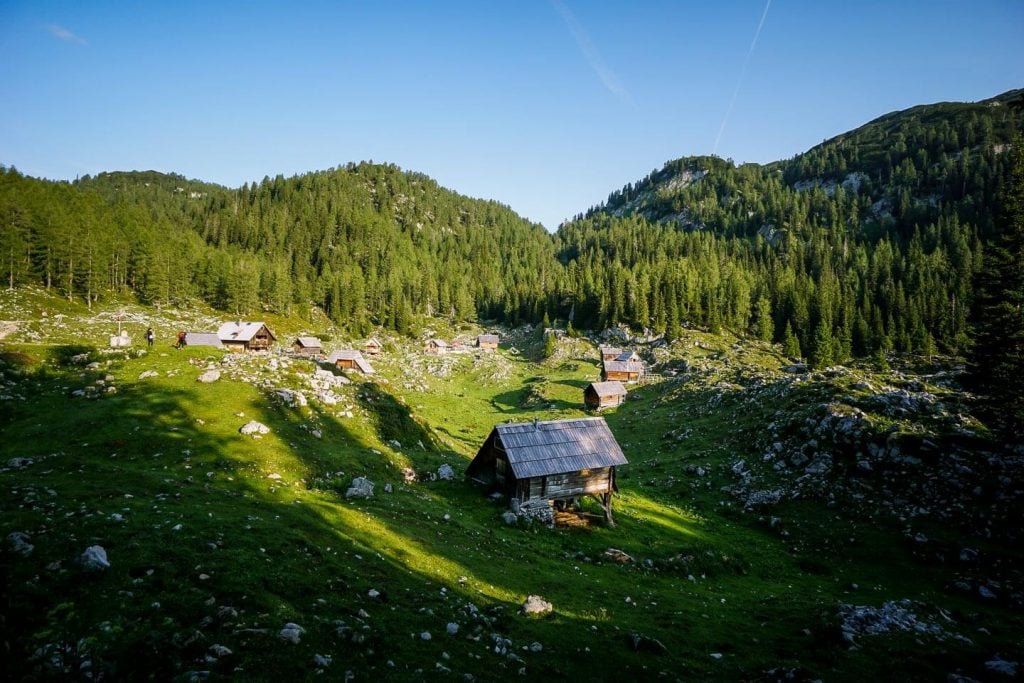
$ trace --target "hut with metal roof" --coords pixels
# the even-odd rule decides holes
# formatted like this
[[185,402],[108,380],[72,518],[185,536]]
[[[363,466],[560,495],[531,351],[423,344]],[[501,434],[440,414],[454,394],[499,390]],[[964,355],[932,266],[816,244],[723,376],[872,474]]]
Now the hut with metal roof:
[[323,354],[321,341],[317,337],[299,336],[292,344],[292,352],[299,356],[316,359],[320,358]]
[[602,346],[598,348],[601,355],[602,361],[615,359],[623,353],[621,349],[613,347]]
[[584,393],[584,399],[585,405],[589,408],[599,410],[604,408],[613,407],[620,405],[624,402],[627,395],[627,391],[624,385],[618,381],[608,381],[606,382],[598,382],[592,383],[585,388]]
[[499,341],[499,336],[496,334],[482,334],[477,337],[476,346],[481,349],[494,351],[498,349]]
[[507,494],[522,507],[546,506],[560,508],[577,503],[582,496],[593,495],[603,507],[608,524],[613,526],[611,496],[616,490],[616,467],[627,464],[626,458],[603,418],[594,417],[536,422],[498,424],[492,431],[467,469],[467,477]]
[[239,321],[222,324],[218,331],[218,337],[225,348],[233,352],[260,351],[268,351],[275,341],[276,337],[263,322],[253,322]]
[[374,374],[374,370],[370,363],[363,357],[361,351],[348,349],[346,350],[338,350],[331,353],[327,360],[330,363],[341,369],[357,369],[363,373],[369,375]]

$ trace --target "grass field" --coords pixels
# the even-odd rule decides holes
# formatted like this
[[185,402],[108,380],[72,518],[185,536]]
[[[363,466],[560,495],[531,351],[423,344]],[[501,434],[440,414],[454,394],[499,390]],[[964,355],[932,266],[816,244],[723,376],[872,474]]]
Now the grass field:
[[[515,678],[665,680],[944,680],[949,673],[992,679],[987,660],[1021,658],[1024,619],[1015,600],[1022,550],[969,532],[926,515],[909,521],[866,503],[854,509],[822,495],[786,496],[770,509],[747,511],[723,488],[736,485],[735,463],[760,460],[768,423],[808,409],[823,389],[813,378],[767,402],[787,363],[772,348],[693,332],[658,355],[664,369],[687,363],[689,371],[632,390],[626,405],[604,414],[630,462],[620,474],[614,529],[594,521],[567,527],[503,523],[501,506],[460,475],[494,425],[502,421],[582,416],[582,387],[598,378],[596,347],[586,340],[563,340],[554,359],[543,361],[527,331],[513,332],[497,354],[425,358],[414,340],[388,339],[375,376],[336,389],[339,403],[290,406],[275,391],[305,389],[313,364],[271,356],[225,364],[223,351],[168,346],[174,328],[206,319],[207,312],[130,310],[158,328],[160,342],[147,352],[103,353],[113,319],[40,295],[4,293],[4,318],[26,320],[2,342],[0,533],[24,533],[32,552],[20,554],[9,537],[2,548],[4,657],[12,679],[167,679],[498,680]],[[909,599],[919,622],[938,627],[843,639],[841,605],[872,606]],[[940,562],[906,533],[911,524],[935,545],[974,549],[998,594],[994,600],[952,587],[970,570],[954,557]],[[76,559],[94,544],[107,550],[110,569],[88,572]],[[534,593],[555,606],[550,617],[530,620],[517,610]],[[281,341],[298,332],[332,333],[296,320],[272,319]],[[375,482],[374,497],[348,500],[344,492],[358,475]],[[238,432],[249,419],[268,425],[271,433],[256,439]],[[796,473],[765,468],[763,482],[796,478]],[[443,463],[459,474],[453,482],[431,478]],[[223,371],[211,385],[195,381],[208,366]],[[301,626],[296,643],[280,635],[289,623]],[[634,559],[621,564],[605,553],[614,547]],[[415,469],[419,481],[407,482],[402,469]],[[1020,525],[1009,502],[1007,526]]]

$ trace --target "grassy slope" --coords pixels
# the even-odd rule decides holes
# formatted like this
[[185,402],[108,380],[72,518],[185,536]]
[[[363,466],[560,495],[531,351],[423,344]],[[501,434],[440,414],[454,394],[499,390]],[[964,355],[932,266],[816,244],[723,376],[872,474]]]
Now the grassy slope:
[[[25,558],[4,544],[4,639],[10,670],[18,677],[65,677],[85,662],[120,679],[198,672],[259,679],[315,677],[314,654],[331,655],[330,678],[445,679],[471,673],[479,680],[512,677],[523,667],[530,675],[563,680],[610,670],[631,678],[758,678],[777,666],[830,680],[873,677],[929,679],[957,670],[979,677],[992,654],[1020,654],[1021,614],[946,590],[952,569],[915,558],[898,522],[809,499],[786,500],[769,513],[786,521],[773,529],[762,514],[743,514],[721,487],[733,483],[728,470],[737,457],[757,458],[758,433],[777,411],[801,407],[753,403],[737,390],[750,374],[782,363],[770,348],[736,346],[696,333],[671,350],[696,368],[683,378],[634,390],[625,406],[606,415],[631,464],[621,476],[615,528],[506,527],[499,507],[465,482],[428,481],[442,462],[462,469],[496,421],[580,415],[581,389],[598,374],[594,347],[567,341],[551,362],[530,362],[525,335],[511,339],[523,353],[424,359],[414,346],[391,343],[375,384],[358,379],[339,391],[340,405],[291,408],[239,375],[300,389],[311,367],[298,361],[275,373],[257,359],[208,386],[195,380],[221,353],[197,349],[174,351],[165,342],[143,357],[103,356],[97,371],[52,361],[82,328],[69,322],[91,316],[62,302],[6,292],[4,317],[35,320],[4,342],[6,393],[27,399],[0,402],[0,463],[27,456],[31,466],[0,470],[1,532],[25,531],[36,549]],[[950,629],[974,642],[903,635],[863,637],[854,651],[838,637],[837,603],[878,604],[896,598],[913,598],[951,614]],[[74,559],[93,543],[105,546],[113,566],[101,574],[85,574]],[[556,606],[549,619],[529,621],[515,613],[528,594],[541,594]],[[110,374],[118,391],[95,399],[69,398],[71,391]],[[354,502],[343,497],[351,478],[363,474],[378,484],[375,498]],[[660,641],[668,650],[660,655],[631,647],[632,632]],[[237,432],[251,418],[271,426],[271,434],[256,440]],[[66,330],[32,317],[43,307],[67,313]],[[297,646],[277,637],[288,621],[306,629]],[[620,548],[638,561],[621,566],[603,555],[608,548]],[[160,329],[172,330],[192,316],[162,313]],[[97,346],[110,322],[84,329]],[[1019,550],[993,549],[1008,564],[1019,563]],[[275,319],[284,340],[300,323]],[[402,467],[415,468],[422,481],[405,484]],[[687,465],[707,468],[704,478],[687,473]],[[233,651],[218,657],[210,648],[216,643]],[[445,633],[449,621],[461,625],[457,636]]]

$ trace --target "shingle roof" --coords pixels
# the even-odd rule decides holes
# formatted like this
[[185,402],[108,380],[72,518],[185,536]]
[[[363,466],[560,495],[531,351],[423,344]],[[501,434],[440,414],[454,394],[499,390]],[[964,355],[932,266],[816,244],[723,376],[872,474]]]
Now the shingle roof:
[[371,346],[380,347],[383,345],[375,338],[371,338],[364,344],[368,347]]
[[617,372],[638,373],[642,374],[644,371],[644,366],[642,362],[636,361],[605,360],[603,366],[605,372]]
[[210,346],[218,348],[222,347],[221,341],[216,333],[200,333],[188,332],[185,336],[185,342],[187,346]]
[[616,347],[609,347],[603,346],[598,348],[602,356],[611,355],[618,356],[624,352]]
[[499,343],[499,339],[498,335],[494,334],[482,334],[477,337],[478,343],[490,343],[497,344]]
[[448,345],[445,341],[437,339],[433,339],[428,342],[428,343],[443,348],[448,346]]
[[[219,329],[217,335],[221,341],[251,341],[254,336],[266,325],[262,322],[245,322],[244,321],[224,323]],[[268,332],[273,339],[274,336],[267,327]]]
[[618,381],[607,381],[605,382],[596,382],[589,385],[588,389],[593,389],[597,396],[601,397],[624,396],[628,393],[624,385]]
[[595,417],[527,423],[515,423],[501,424],[495,427],[514,475],[518,479],[627,464],[627,460],[603,418]]
[[365,359],[360,351],[356,350],[345,349],[332,352],[328,358],[328,362],[332,363],[336,363],[340,360],[346,360],[355,362],[356,366],[365,374],[374,374],[374,370],[368,361]]
[[299,345],[305,348],[321,348],[321,342],[318,338],[314,337],[298,337],[297,341]]

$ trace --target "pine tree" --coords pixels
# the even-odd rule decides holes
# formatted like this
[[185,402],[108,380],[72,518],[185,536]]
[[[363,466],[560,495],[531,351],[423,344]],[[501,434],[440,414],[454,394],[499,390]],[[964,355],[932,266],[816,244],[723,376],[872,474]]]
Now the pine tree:
[[1007,196],[1005,211],[1005,230],[1000,240],[986,249],[982,268],[977,277],[977,318],[975,326],[975,337],[970,369],[970,383],[982,397],[983,405],[999,426],[1018,438],[1024,425],[1024,391],[1021,379],[1024,375],[1024,136],[1018,136],[1013,147],[1013,180]]
[[787,322],[784,332],[782,344],[783,344],[783,354],[790,358],[801,358],[802,354],[799,340],[793,331],[791,324]]

